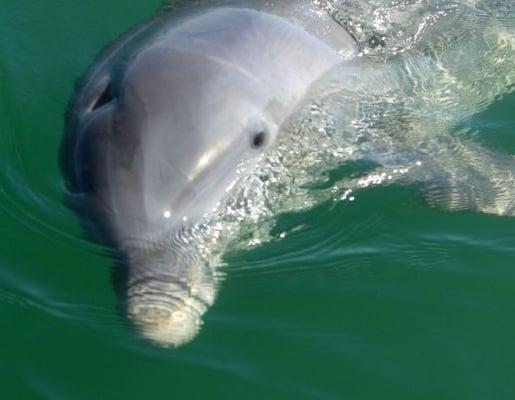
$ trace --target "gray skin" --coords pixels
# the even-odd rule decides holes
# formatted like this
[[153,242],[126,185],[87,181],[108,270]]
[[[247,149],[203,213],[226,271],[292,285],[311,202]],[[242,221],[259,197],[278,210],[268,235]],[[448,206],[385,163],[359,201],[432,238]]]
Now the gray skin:
[[239,179],[247,173],[274,142],[281,128],[310,85],[332,67],[355,52],[351,36],[330,18],[303,2],[281,2],[281,6],[269,6],[259,2],[222,2],[177,13],[164,13],[130,32],[104,51],[85,77],[71,104],[64,144],[64,161],[72,191],[85,197],[89,211],[104,229],[106,237],[119,251],[129,270],[125,290],[127,314],[144,337],[162,346],[178,346],[190,340],[199,330],[202,315],[213,302],[216,294],[216,279],[208,273],[194,245],[182,233],[199,224],[216,209],[220,201]]

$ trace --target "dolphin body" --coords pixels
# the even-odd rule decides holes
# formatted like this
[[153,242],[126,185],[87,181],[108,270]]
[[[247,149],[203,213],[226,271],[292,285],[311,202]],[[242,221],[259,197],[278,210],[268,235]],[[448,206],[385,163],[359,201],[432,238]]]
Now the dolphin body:
[[[62,147],[62,164],[71,193],[80,198],[94,224],[102,228],[103,238],[117,250],[127,269],[123,308],[142,336],[161,346],[178,346],[192,339],[201,327],[202,316],[215,299],[219,278],[214,266],[223,246],[245,221],[251,224],[273,211],[304,207],[324,197],[305,190],[304,183],[325,175],[321,172],[347,161],[370,159],[379,169],[367,178],[346,181],[344,196],[367,181],[424,182],[430,202],[455,210],[472,209],[495,214],[514,214],[513,156],[498,156],[479,146],[445,134],[450,123],[437,111],[455,104],[457,109],[444,114],[463,118],[481,108],[476,104],[457,107],[471,93],[466,91],[456,102],[442,104],[424,92],[440,93],[443,68],[460,57],[459,52],[446,58],[431,54],[432,46],[421,46],[398,56],[378,60],[360,56],[357,42],[339,21],[310,1],[293,0],[274,3],[266,1],[215,1],[173,12],[163,12],[127,33],[105,49],[84,77],[71,102]],[[421,107],[442,127],[443,133],[426,132],[427,121],[419,116]],[[510,83],[500,82],[483,103],[492,102]],[[407,160],[415,167],[405,175],[409,168],[398,168]],[[313,156],[315,147],[329,149]],[[369,112],[380,103],[380,113]]]

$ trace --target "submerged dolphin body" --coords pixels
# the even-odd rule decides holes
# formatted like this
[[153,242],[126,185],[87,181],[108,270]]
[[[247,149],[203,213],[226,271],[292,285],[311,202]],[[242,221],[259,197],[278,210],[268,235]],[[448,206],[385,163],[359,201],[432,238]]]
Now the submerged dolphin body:
[[[103,228],[105,238],[115,246],[127,267],[125,310],[143,336],[162,346],[178,346],[192,339],[200,327],[202,315],[215,299],[218,278],[214,268],[216,257],[244,221],[255,221],[276,211],[303,207],[323,197],[307,192],[304,184],[347,160],[371,159],[392,181],[423,182],[433,189],[428,198],[451,209],[475,208],[490,213],[513,214],[513,186],[492,185],[485,167],[491,161],[490,171],[507,171],[506,177],[513,177],[513,156],[498,157],[475,145],[463,145],[445,133],[424,132],[425,120],[416,114],[420,107],[430,110],[431,118],[440,121],[442,104],[417,90],[419,84],[436,94],[440,89],[442,65],[453,60],[433,56],[430,46],[421,46],[403,55],[378,61],[358,56],[356,42],[338,21],[307,1],[291,1],[273,3],[264,1],[215,2],[176,13],[163,13],[125,35],[104,51],[85,76],[71,104],[62,149],[62,162],[71,191],[82,196],[94,221]],[[390,177],[405,160],[424,163],[424,169],[397,179]],[[475,104],[447,114],[466,116],[480,108]],[[510,83],[499,84],[489,95],[490,102]],[[467,173],[475,168],[484,174]],[[348,187],[360,185],[349,180]]]

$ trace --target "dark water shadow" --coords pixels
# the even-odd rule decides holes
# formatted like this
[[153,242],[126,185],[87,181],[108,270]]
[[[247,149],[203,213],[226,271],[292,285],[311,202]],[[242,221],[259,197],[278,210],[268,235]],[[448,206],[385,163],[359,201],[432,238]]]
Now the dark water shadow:
[[[127,317],[127,304],[128,264],[124,255],[118,248],[107,224],[105,216],[99,209],[91,204],[88,198],[94,187],[94,182],[88,179],[87,173],[80,176],[80,183],[76,175],[74,160],[77,137],[70,133],[71,126],[67,125],[63,134],[59,156],[59,163],[66,187],[66,191],[63,196],[63,203],[77,218],[85,239],[94,244],[98,245],[105,250],[104,255],[113,261],[110,270],[110,283],[116,296],[116,312],[121,322],[130,328],[131,324]],[[82,187],[87,189],[81,193]]]

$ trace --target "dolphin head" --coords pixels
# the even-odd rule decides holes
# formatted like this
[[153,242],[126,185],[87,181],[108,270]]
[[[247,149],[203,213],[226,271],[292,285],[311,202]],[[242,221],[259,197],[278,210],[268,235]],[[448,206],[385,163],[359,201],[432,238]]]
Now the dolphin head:
[[173,22],[161,21],[158,28],[142,28],[107,50],[88,75],[73,104],[68,123],[69,136],[73,137],[71,156],[74,171],[72,179],[75,188],[85,193],[100,219],[128,263],[127,296],[127,313],[144,336],[162,345],[177,346],[193,338],[201,323],[201,316],[214,300],[216,289],[214,274],[197,253],[194,227],[215,209],[221,200],[242,175],[249,173],[262,154],[275,142],[281,126],[311,83],[339,61],[338,53],[318,38],[285,19],[259,10],[234,7],[218,7],[195,13]]

